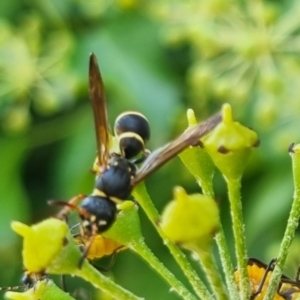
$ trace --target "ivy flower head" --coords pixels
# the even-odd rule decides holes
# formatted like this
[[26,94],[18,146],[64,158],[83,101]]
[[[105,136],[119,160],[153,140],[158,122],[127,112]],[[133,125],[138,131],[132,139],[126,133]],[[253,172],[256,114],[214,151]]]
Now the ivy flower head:
[[296,140],[298,126],[296,117],[300,110],[299,102],[300,92],[300,66],[298,56],[300,49],[300,37],[299,33],[300,23],[299,15],[300,9],[300,2],[296,1],[275,2],[257,1],[242,2],[235,0],[228,1],[224,0],[202,1],[194,0],[190,1],[176,1],[160,3],[156,3],[152,11],[156,17],[160,18],[165,25],[165,39],[170,46],[175,49],[187,44],[192,58],[191,62],[187,67],[187,83],[189,87],[190,99],[195,110],[206,111],[208,102],[219,101],[231,102],[242,115],[249,117],[248,111],[252,111],[252,123],[258,124],[257,129],[268,131],[276,124],[285,126],[278,126],[277,135],[270,138],[272,145],[268,151],[273,151],[286,144],[281,141],[292,134]]
[[41,115],[48,115],[56,113],[72,103],[73,99],[70,97],[78,86],[78,76],[73,72],[72,74],[67,70],[68,62],[74,46],[72,35],[65,30],[44,34],[43,21],[39,15],[32,13],[21,19],[19,28],[16,29],[4,20],[0,20],[0,28],[2,33],[0,36],[0,54],[1,52],[0,64],[1,72],[0,95],[3,100],[1,106],[1,112],[0,116],[3,129],[9,132],[20,132],[26,130],[29,126],[31,122],[31,109]]

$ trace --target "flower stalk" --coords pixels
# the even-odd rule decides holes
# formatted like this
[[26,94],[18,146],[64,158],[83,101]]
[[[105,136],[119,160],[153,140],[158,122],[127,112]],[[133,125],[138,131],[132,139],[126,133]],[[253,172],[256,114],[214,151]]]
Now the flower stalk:
[[232,221],[233,231],[235,242],[236,255],[237,259],[238,269],[240,273],[240,279],[241,299],[249,299],[250,295],[250,289],[249,278],[247,270],[247,260],[248,258],[246,244],[244,226],[242,212],[240,188],[241,187],[240,180],[235,181],[233,180],[227,180],[228,192],[230,204],[231,217]]
[[223,300],[229,300],[226,290],[223,284],[223,282],[214,260],[211,249],[203,249],[201,246],[199,247],[194,248],[193,252],[196,253],[199,258],[199,262],[201,266],[204,271],[207,278],[211,287],[214,292],[216,299]]
[[153,224],[163,240],[165,246],[166,245],[170,251],[170,252],[182,270],[192,286],[195,292],[200,299],[211,299],[210,293],[198,275],[195,271],[191,266],[189,262],[186,258],[184,254],[178,246],[166,236],[159,226],[157,226],[160,219],[159,214],[154,205],[147,191],[144,183],[140,183],[134,188],[133,194],[135,198],[141,206],[147,215],[149,219]]
[[259,142],[257,135],[254,131],[233,120],[232,111],[229,103],[222,106],[222,122],[208,135],[203,138],[203,142],[212,159],[223,175],[227,184],[233,228],[238,269],[240,273],[240,282],[239,286],[242,299],[249,299],[250,295],[250,284],[247,269],[247,253],[245,237],[244,226],[242,211],[241,194],[240,192],[242,175],[247,161],[251,152],[252,148],[257,146]]
[[281,279],[282,273],[283,268],[288,254],[289,249],[293,240],[297,228],[299,223],[300,213],[300,144],[292,144],[289,149],[289,152],[292,159],[292,164],[294,183],[294,193],[292,206],[288,220],[286,229],[280,246],[279,253],[277,258],[275,267],[270,279],[270,283],[265,296],[264,300],[272,300],[276,292]]
[[174,291],[184,299],[196,300],[196,297],[188,291],[184,285],[160,262],[145,243],[141,230],[138,213],[137,206],[131,201],[126,201],[119,206],[119,208],[121,211],[118,215],[117,220],[114,224],[111,229],[104,233],[104,235],[117,242],[127,247],[135,252],[139,255],[165,279],[170,285],[173,291]]
[[[215,195],[213,186],[214,166],[213,162],[208,154],[205,149],[205,144],[203,144],[203,148],[199,147],[190,147],[178,155],[186,167],[190,172],[196,179],[198,183],[202,190],[203,194],[212,198],[215,198]],[[220,227],[218,232],[216,233],[215,238],[218,248],[223,271],[224,273],[230,299],[239,299],[239,296],[234,276],[234,270],[224,232],[220,222]],[[198,123],[193,110],[189,109],[187,112],[188,126],[193,126]]]

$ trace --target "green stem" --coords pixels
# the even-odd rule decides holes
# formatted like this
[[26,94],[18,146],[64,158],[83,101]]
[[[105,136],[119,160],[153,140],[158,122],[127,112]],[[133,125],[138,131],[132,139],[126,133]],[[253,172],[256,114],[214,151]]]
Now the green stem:
[[135,245],[131,248],[135,251],[147,261],[151,267],[155,269],[171,286],[173,290],[177,292],[183,299],[187,299],[196,300],[197,298],[189,292],[181,282],[162,264],[157,258],[143,241],[139,241],[139,243],[135,243]]
[[234,275],[234,269],[232,264],[226,239],[223,229],[222,225],[217,234],[216,233],[215,240],[217,244],[221,262],[223,271],[224,272],[226,284],[227,286],[230,299],[240,299],[237,286]]
[[250,287],[249,276],[247,270],[247,253],[245,237],[243,217],[242,213],[241,192],[240,194],[241,183],[240,178],[234,179],[225,177],[228,187],[228,192],[230,204],[231,210],[230,208],[231,213],[232,223],[235,242],[236,253],[237,261],[238,268],[240,276],[240,281],[241,299],[250,299]]
[[127,300],[142,300],[143,298],[138,297],[127,290],[116,284],[108,278],[103,275],[98,271],[91,265],[86,261],[85,260],[81,269],[77,268],[77,270],[72,274],[78,276],[93,284],[96,287],[100,289],[104,292],[114,297],[114,299]]
[[209,180],[203,180],[197,179],[197,182],[201,189],[203,194],[210,197],[214,199],[215,197],[215,195],[213,187],[213,181],[211,177]]
[[[116,299],[125,300],[140,300],[144,298],[138,297],[129,291],[118,285],[109,278],[104,275],[97,270],[89,263],[87,259],[84,260],[81,268],[77,267],[82,258],[82,252],[80,251],[78,246],[75,242],[69,231],[68,230],[66,239],[68,242],[61,250],[57,256],[51,260],[51,263],[46,270],[47,273],[52,274],[66,274],[75,275],[80,277],[93,284],[97,288],[107,294],[112,296]],[[64,222],[60,221],[64,226],[68,226]],[[51,225],[49,221],[49,226]],[[61,240],[58,241],[61,243]]]
[[193,250],[196,252],[200,259],[199,261],[201,266],[204,271],[207,278],[214,293],[219,300],[228,300],[228,296],[227,296],[225,288],[222,283],[222,279],[218,270],[215,264],[215,262],[211,251],[201,250],[203,249],[201,246]]
[[209,292],[202,281],[200,279],[198,275],[192,267],[181,250],[170,240],[166,237],[162,230],[157,225],[160,218],[159,214],[153,204],[144,184],[145,183],[141,183],[137,185],[133,192],[134,196],[147,215],[149,219],[153,224],[161,237],[173,256],[180,267],[183,271],[185,275],[188,279],[199,298],[204,300],[207,299],[212,299]]
[[135,252],[148,262],[148,264],[152,267],[171,285],[171,289],[176,292],[185,299],[196,299],[194,295],[190,293],[182,283],[157,259],[149,248],[144,242],[144,238],[141,231],[138,212],[138,207],[131,201],[125,201],[117,207],[120,209],[120,210],[115,223],[108,231],[103,234],[113,240],[127,247]]
[[[229,292],[230,299],[240,299],[234,275],[234,270],[231,259],[228,246],[227,244],[225,235],[223,230],[222,223],[219,230],[215,237],[215,241],[216,241],[223,270],[225,277],[226,284]],[[198,183],[202,189],[203,194],[212,198],[215,198],[215,194],[213,188],[213,184],[212,180],[206,180],[204,181],[198,181]]]
[[287,257],[290,246],[292,242],[297,228],[299,223],[300,213],[300,148],[298,143],[291,151],[291,154],[293,167],[294,189],[293,203],[292,206],[287,224],[286,230],[283,238],[281,244],[275,267],[269,282],[271,282],[266,292],[265,300],[272,300],[276,292],[281,279],[282,273],[283,268]]

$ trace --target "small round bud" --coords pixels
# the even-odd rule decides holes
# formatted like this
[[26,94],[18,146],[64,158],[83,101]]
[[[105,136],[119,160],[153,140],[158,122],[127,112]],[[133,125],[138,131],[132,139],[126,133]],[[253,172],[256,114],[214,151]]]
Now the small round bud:
[[176,187],[174,190],[174,199],[165,208],[162,215],[160,226],[168,238],[186,248],[192,249],[194,245],[208,245],[220,227],[219,210],[215,200],[209,197],[199,194],[188,195],[182,187]]
[[69,230],[65,222],[57,219],[51,218],[32,226],[31,227],[22,223],[15,221],[13,221],[11,225],[13,230],[24,238],[23,243],[23,250],[22,254],[24,267],[28,270],[33,273],[38,273],[46,269],[51,262],[57,255],[61,250],[63,246],[65,238]]

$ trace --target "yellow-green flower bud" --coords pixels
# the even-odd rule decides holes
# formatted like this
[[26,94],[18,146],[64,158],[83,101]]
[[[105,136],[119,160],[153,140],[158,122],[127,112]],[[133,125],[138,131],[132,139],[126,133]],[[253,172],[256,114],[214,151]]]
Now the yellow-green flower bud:
[[[196,179],[199,185],[203,187],[203,184],[210,184],[212,180],[214,172],[214,165],[211,159],[206,150],[201,147],[201,142],[199,142],[200,146],[192,146],[187,148],[182,152],[178,155],[186,167]],[[191,127],[198,124],[193,110],[190,108],[187,112],[187,116],[189,125]]]
[[23,243],[23,250],[22,254],[24,267],[28,270],[33,273],[38,273],[47,268],[53,259],[61,250],[65,242],[66,236],[69,230],[65,222],[63,222],[57,219],[52,218],[44,221],[31,227],[22,223],[15,221],[11,223],[12,229],[24,238]]
[[32,226],[29,226],[16,221],[12,222],[12,226],[13,230],[23,237],[23,247],[22,254],[24,267],[29,274],[39,274],[43,273],[50,274],[73,274],[78,271],[78,264],[82,257],[82,254],[70,233],[67,224],[60,220],[54,218],[50,218]]
[[21,106],[16,107],[12,108],[14,109],[10,109],[4,117],[4,121],[2,122],[2,126],[3,130],[10,134],[17,134],[25,131],[29,128],[31,121],[31,117],[29,112],[27,108],[22,106]]
[[167,205],[162,214],[162,217],[160,225],[166,236],[175,242],[188,249],[192,250],[199,247],[199,245],[205,247],[209,246],[212,239],[220,227],[219,210],[217,204],[213,198],[199,194],[188,195],[182,187],[176,187],[174,190],[174,199]]
[[199,89],[199,86],[203,87],[206,89],[211,86],[211,85],[213,81],[213,72],[208,65],[197,64],[197,65],[191,67],[188,74],[187,81],[191,88]]
[[[99,288],[106,293],[113,295],[118,299],[140,299],[132,294],[128,291],[122,288],[98,271],[85,259],[82,261],[83,255],[70,233],[66,222],[54,218],[50,218],[30,227],[18,222],[12,222],[13,229],[24,238],[23,245],[23,259],[27,274],[33,275],[48,274],[69,274],[79,276]],[[37,299],[64,299],[63,297],[42,297]],[[21,300],[29,298],[18,298]]]
[[256,132],[248,128],[233,120],[231,106],[228,104],[224,104],[222,110],[222,122],[217,125],[213,131],[212,131],[202,139],[204,146],[216,165],[227,179],[238,179],[241,177],[252,148],[259,145],[259,140]]

